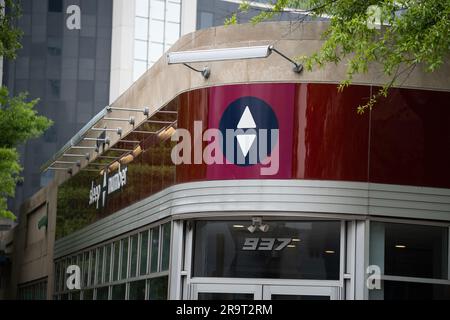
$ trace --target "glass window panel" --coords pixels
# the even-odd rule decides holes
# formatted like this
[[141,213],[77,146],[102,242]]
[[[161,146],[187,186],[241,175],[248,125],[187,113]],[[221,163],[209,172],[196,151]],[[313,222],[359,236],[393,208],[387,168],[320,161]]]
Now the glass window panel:
[[136,0],[136,10],[135,12],[136,16],[148,17],[149,5],[149,0]]
[[151,265],[150,272],[158,272],[158,259],[159,239],[159,227],[156,227],[152,229],[151,248]]
[[311,279],[339,280],[340,266],[340,229],[341,223],[337,221],[304,221],[300,222],[286,221],[263,221],[268,230],[255,226],[251,233],[252,226],[250,221],[197,221],[195,231],[194,276],[221,277]]
[[166,20],[168,21],[180,23],[180,14],[181,13],[180,8],[181,8],[180,4],[176,3],[168,2],[167,5],[167,13]]
[[150,7],[150,16],[155,19],[159,19],[164,20],[165,12],[165,5],[164,1],[155,0],[151,0]]
[[135,39],[137,39],[147,41],[148,39],[148,19],[146,18],[135,17]]
[[84,290],[83,293],[83,300],[93,300],[93,289],[89,289],[91,290]]
[[119,270],[120,246],[120,244],[117,240],[114,244],[114,252],[113,271],[113,281],[114,281],[118,280]]
[[90,285],[94,285],[95,284],[95,280],[96,262],[96,258],[97,254],[96,250],[92,250],[91,253],[91,258],[90,275]]
[[160,42],[162,43],[164,39],[164,22],[162,21],[155,20],[151,20],[150,29],[150,40],[156,42]]
[[216,293],[200,292],[202,293],[198,293],[198,300],[254,300],[254,294],[244,293]]
[[63,1],[61,0],[49,0],[48,3],[48,12],[62,12],[63,6]]
[[122,245],[122,249],[121,270],[121,279],[125,279],[127,278],[128,264],[128,238],[121,240]]
[[144,300],[145,298],[145,286],[146,280],[142,280],[140,281],[135,281],[130,283],[129,296],[129,300]]
[[175,43],[178,39],[180,35],[180,24],[176,23],[172,23],[168,22],[167,24],[166,22],[166,29],[165,34],[166,32],[165,41],[165,42],[171,44]]
[[116,285],[112,287],[112,300],[125,300],[125,295],[126,285],[124,284],[119,284],[121,285]]
[[165,277],[161,277],[152,279],[150,279],[149,284],[149,299],[152,300],[167,300],[167,296],[168,278],[166,275]]
[[140,60],[144,60],[144,62],[147,58],[147,42],[145,41],[135,40],[134,43],[134,58]]
[[133,76],[134,80],[136,80],[141,76],[144,74],[147,69],[147,62],[145,61],[141,61],[135,60],[134,63]]
[[110,275],[111,257],[111,244],[108,244],[105,249],[105,270],[105,282],[109,282],[110,280]]
[[169,266],[170,254],[170,244],[171,224],[167,223],[162,226],[163,230],[163,238],[162,251],[161,260],[162,258],[161,265],[161,271],[163,271],[168,270]]
[[370,264],[380,266],[381,272],[387,275],[404,276],[430,278],[447,279],[448,267],[448,228],[444,227],[409,224],[391,223],[371,222],[370,245]]
[[417,283],[409,282],[383,281],[380,289],[369,290],[369,299],[372,300],[450,300],[450,285],[438,284]]
[[152,62],[156,62],[163,54],[164,50],[164,47],[162,43],[149,42],[151,43],[149,45],[148,60]]
[[101,247],[98,252],[97,273],[97,283],[103,283],[103,264],[104,266],[103,260],[104,262],[103,255],[104,249],[105,248]]
[[80,300],[80,291],[76,291],[78,292],[72,292],[71,295],[71,300]]
[[147,268],[148,248],[148,231],[144,231],[146,232],[141,233],[140,255],[140,265],[139,269],[140,271],[140,275],[144,275],[147,274]]
[[130,269],[130,277],[135,277],[137,273],[137,263],[138,239],[138,235],[136,234],[131,237],[131,242]]
[[89,268],[89,252],[85,252],[84,254],[83,271],[83,284],[86,288],[88,286],[88,282]]
[[59,293],[59,284],[61,280],[60,279],[60,275],[61,275],[60,271],[61,267],[61,263],[60,262],[56,262],[55,265],[55,275],[54,286],[56,294],[58,291]]
[[204,11],[200,12],[200,29],[208,28],[213,26],[214,21],[214,17],[213,13],[207,12],[202,12]]
[[106,285],[106,287],[97,288],[96,291],[96,300],[108,300],[108,289],[109,289]]

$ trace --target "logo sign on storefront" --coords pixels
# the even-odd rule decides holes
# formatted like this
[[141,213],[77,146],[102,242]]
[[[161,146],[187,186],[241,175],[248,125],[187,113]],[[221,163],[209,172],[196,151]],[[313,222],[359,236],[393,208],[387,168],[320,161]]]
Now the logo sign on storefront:
[[98,210],[100,202],[102,207],[105,207],[106,203],[107,196],[112,193],[123,188],[127,182],[127,174],[128,168],[126,167],[123,168],[119,165],[118,171],[114,174],[109,177],[106,169],[103,175],[103,180],[102,184],[95,185],[95,181],[92,181],[89,197],[89,205],[96,204],[96,207]]
[[220,120],[219,127],[224,141],[221,143],[223,153],[230,163],[241,166],[247,166],[259,164],[270,156],[278,140],[279,126],[277,117],[269,104],[262,99],[252,96],[246,96],[233,101],[224,111]]

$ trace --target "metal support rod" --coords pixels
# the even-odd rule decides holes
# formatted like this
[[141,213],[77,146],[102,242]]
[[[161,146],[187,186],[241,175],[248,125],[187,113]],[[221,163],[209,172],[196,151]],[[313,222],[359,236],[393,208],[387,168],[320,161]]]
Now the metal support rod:
[[271,47],[270,45],[269,50],[274,52],[276,53],[293,64],[294,64],[294,72],[299,73],[303,70],[303,65],[296,62],[279,51],[272,46]]
[[89,156],[89,154],[63,154],[63,157],[75,157],[73,158],[78,157],[76,158],[80,157],[85,158]]
[[128,122],[133,125],[135,124],[135,118],[133,117],[127,118],[129,119],[123,118],[110,118],[107,117],[103,118],[103,120],[108,121],[124,121]]
[[77,149],[97,149],[97,147],[95,146],[73,146],[70,148]]
[[204,78],[207,79],[209,78],[210,74],[210,69],[207,67],[205,67],[201,70],[195,68],[191,66],[186,63],[183,63],[183,65],[184,65],[190,69],[196,72],[201,73]]
[[103,143],[109,144],[110,141],[109,138],[103,138],[105,139],[99,138],[83,138],[83,140],[90,141],[105,142]]
[[117,157],[109,156],[99,156],[96,158],[107,159],[117,159]]
[[109,112],[113,111],[111,110],[122,111],[139,112],[143,112],[144,115],[148,116],[149,114],[149,108],[147,107],[141,108],[143,109],[133,108],[125,108],[111,107],[109,106],[105,109]]
[[106,151],[111,151],[126,152],[134,150],[132,149],[123,149],[111,148]]
[[161,124],[172,124],[175,122],[171,121],[167,121],[153,120],[149,120],[145,121],[148,123]]
[[152,131],[132,131],[132,133],[143,134],[155,134],[158,132]]
[[53,164],[78,164],[78,162],[64,161],[57,161],[53,162]]
[[67,171],[71,170],[71,168],[67,168],[66,166],[66,168],[52,167],[48,167],[47,170],[62,170]]
[[176,111],[158,110],[160,111],[157,111],[157,113],[168,114],[178,114],[178,112]]
[[92,128],[89,130],[94,131],[98,131],[102,132],[107,131],[115,132],[120,135],[121,133],[122,135],[122,128],[119,127],[115,129],[109,128],[110,129],[106,128]]

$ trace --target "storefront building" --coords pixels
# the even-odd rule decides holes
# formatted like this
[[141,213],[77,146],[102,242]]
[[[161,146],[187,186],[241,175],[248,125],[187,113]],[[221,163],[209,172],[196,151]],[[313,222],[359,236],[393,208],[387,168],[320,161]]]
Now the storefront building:
[[[49,162],[47,167],[58,172],[53,265],[48,285],[54,299],[415,299],[450,299],[449,229],[450,225],[450,111],[448,107],[450,84],[448,73],[427,74],[417,70],[373,109],[362,115],[356,114],[356,107],[365,103],[385,80],[375,68],[340,93],[335,85],[345,77],[345,65],[331,65],[321,70],[293,72],[291,63],[279,55],[271,54],[268,58],[192,63],[197,70],[207,66],[212,74],[207,78],[183,65],[169,65],[163,57],[110,106],[100,113]],[[289,57],[311,53],[321,47],[320,35],[327,24],[312,22],[299,25],[292,23],[270,23],[206,29],[184,36],[171,48],[171,52],[272,45]],[[70,290],[66,284],[68,266],[80,266],[82,288]],[[234,136],[227,135],[230,130],[236,130]]]

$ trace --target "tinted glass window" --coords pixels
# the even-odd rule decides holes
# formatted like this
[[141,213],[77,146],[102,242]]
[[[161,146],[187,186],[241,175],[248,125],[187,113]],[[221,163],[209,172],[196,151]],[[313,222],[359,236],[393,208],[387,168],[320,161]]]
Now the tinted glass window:
[[254,226],[248,221],[216,221],[212,222],[198,221],[196,225],[195,235],[194,276],[219,277],[277,278],[308,279],[339,279],[340,255],[340,222],[335,221],[291,222],[287,221],[277,222],[264,222],[262,226],[258,225]]
[[370,226],[371,230],[370,239],[370,264],[376,265],[380,266],[381,272],[388,275],[447,279],[448,251],[448,229],[444,227],[407,224],[371,222]]
[[138,281],[132,282],[130,283],[129,296],[129,300],[144,300],[145,298],[145,280],[140,280],[142,281]]
[[62,0],[48,0],[48,11],[51,12],[62,12]]

